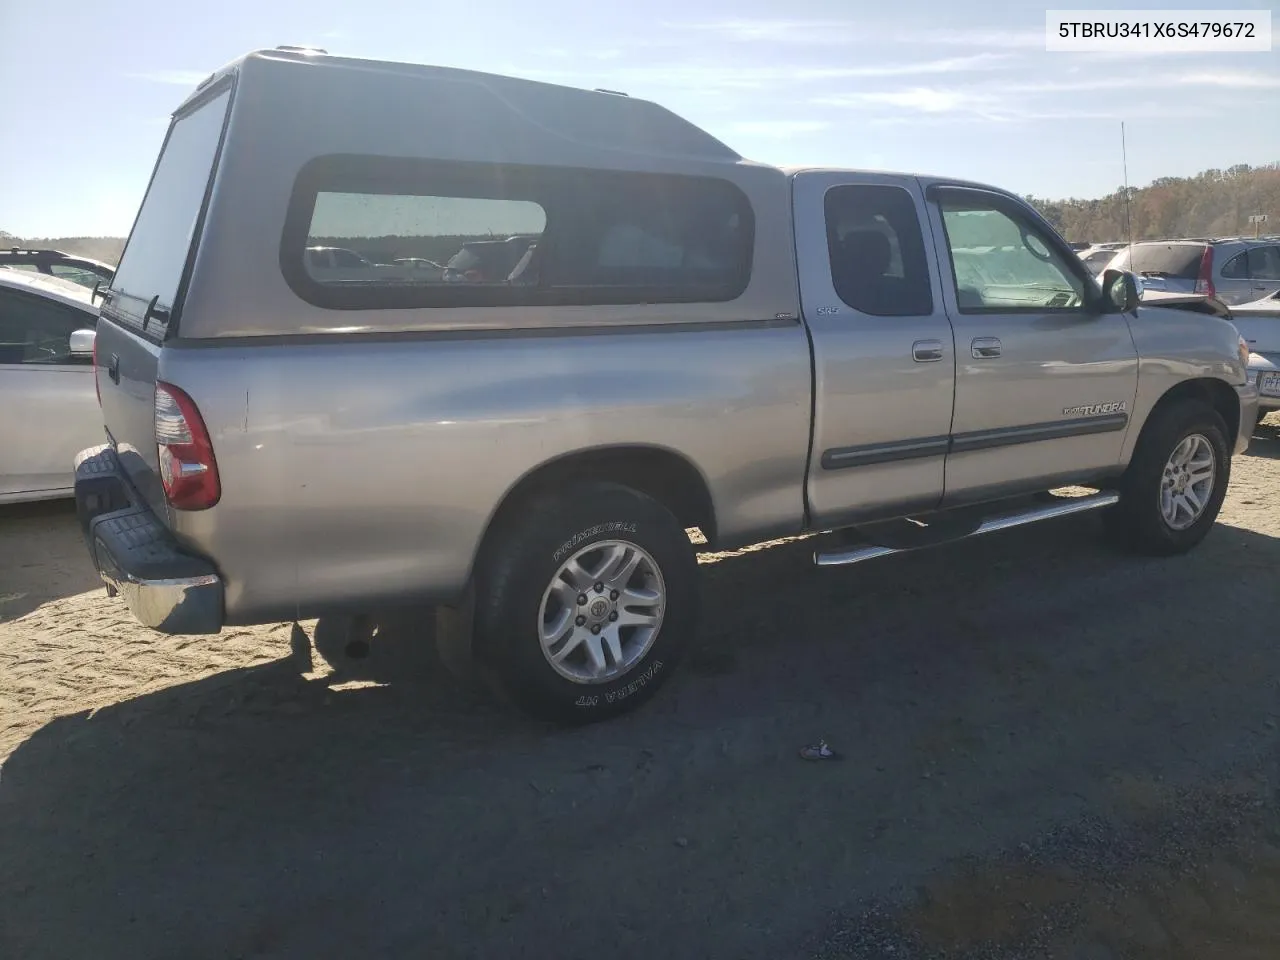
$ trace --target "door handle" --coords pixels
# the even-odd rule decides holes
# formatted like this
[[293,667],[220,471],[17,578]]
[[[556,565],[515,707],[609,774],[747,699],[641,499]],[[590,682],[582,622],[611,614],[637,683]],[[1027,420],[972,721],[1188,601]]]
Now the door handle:
[[943,346],[941,340],[920,340],[913,343],[912,354],[915,362],[936,362],[941,360],[943,355]]
[[110,357],[107,370],[108,375],[112,382],[118,384],[120,380],[119,364],[120,362],[119,355],[113,353]]
[[987,359],[1001,356],[1002,350],[1001,342],[998,338],[991,337],[987,338],[974,338],[971,344],[971,354],[974,359]]

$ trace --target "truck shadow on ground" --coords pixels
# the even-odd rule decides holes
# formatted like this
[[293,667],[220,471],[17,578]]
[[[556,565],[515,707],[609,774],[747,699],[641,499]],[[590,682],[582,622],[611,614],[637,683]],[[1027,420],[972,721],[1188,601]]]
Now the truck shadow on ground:
[[4,576],[0,586],[0,622],[16,619],[50,601],[101,588],[103,583],[94,569],[84,546],[77,519],[74,501],[64,499],[31,503],[0,505],[0,554],[4,559]]
[[[558,956],[652,956],[655,943],[676,956],[782,956],[834,911],[917,880],[951,859],[1019,842],[1056,824],[1117,809],[1116,775],[1193,784],[1275,740],[1277,657],[1269,632],[1280,540],[1221,525],[1194,555],[1160,562],[1117,555],[1097,543],[1095,518],[1078,518],[843,570],[809,567],[812,541],[796,541],[703,566],[707,592],[701,640],[679,675],[641,712],[601,726],[566,731],[535,724],[450,681],[435,664],[414,611],[386,627],[371,658],[348,676],[307,680],[290,656],[49,722],[19,747],[0,774],[0,955],[17,957],[512,956],[552,943]],[[806,764],[795,750],[820,735],[846,754],[844,763]]]
[[1255,427],[1251,442],[1246,455],[1274,459],[1280,459],[1280,415],[1273,415]]

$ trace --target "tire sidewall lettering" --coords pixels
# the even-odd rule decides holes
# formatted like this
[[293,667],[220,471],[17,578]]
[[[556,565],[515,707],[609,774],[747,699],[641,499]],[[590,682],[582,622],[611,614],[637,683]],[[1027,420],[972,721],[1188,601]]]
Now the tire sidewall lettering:
[[602,699],[607,704],[612,704],[621,701],[634,694],[650,683],[663,668],[663,663],[662,659],[656,659],[632,679],[615,690],[607,691],[601,694],[584,694],[575,701],[575,706],[587,709],[597,707]]
[[604,696],[607,703],[613,703],[629,697],[650,682],[663,666],[663,661],[656,659],[631,681],[617,690],[606,692]]
[[637,524],[632,521],[611,521],[591,526],[580,531],[565,541],[554,551],[552,559],[557,563],[561,563],[575,549],[604,534],[619,533],[637,534]]

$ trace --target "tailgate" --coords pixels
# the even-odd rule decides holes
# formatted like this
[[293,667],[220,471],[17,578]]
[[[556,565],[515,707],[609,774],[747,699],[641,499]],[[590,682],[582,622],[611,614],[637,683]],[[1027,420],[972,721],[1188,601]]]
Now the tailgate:
[[171,124],[141,206],[104,302],[96,340],[97,366],[95,370],[106,430],[131,483],[160,519],[166,519],[168,514],[160,478],[154,422],[154,394],[163,343],[176,332],[187,269],[193,258],[216,168],[232,95],[233,77],[228,76],[184,105]]
[[103,418],[109,442],[115,447],[122,468],[145,503],[162,519],[167,516],[165,496],[160,482],[154,424],[154,392],[161,346],[130,331],[127,327],[103,313],[97,328],[96,343],[98,387],[100,391]]

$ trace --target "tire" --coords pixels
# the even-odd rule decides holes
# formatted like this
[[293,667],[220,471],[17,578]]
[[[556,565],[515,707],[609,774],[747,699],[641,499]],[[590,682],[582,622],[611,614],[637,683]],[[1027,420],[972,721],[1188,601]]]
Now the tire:
[[[1109,531],[1123,546],[1140,553],[1157,556],[1170,556],[1187,552],[1201,542],[1215,523],[1229,484],[1231,460],[1226,424],[1214,409],[1201,401],[1185,400],[1154,413],[1142,433],[1129,466],[1119,484],[1120,502],[1106,514]],[[1176,501],[1179,489],[1187,490],[1187,498],[1171,519],[1166,513],[1164,495],[1166,467],[1172,468],[1170,492]],[[1204,474],[1195,464],[1203,464],[1212,456],[1212,477],[1201,486],[1186,481]],[[1183,479],[1172,460],[1176,452],[1180,457],[1190,449],[1192,460]],[[1190,506],[1195,499],[1201,504],[1197,513]]]
[[[485,550],[476,575],[472,653],[508,699],[536,718],[577,725],[608,719],[633,710],[651,698],[675,668],[696,630],[698,612],[697,561],[686,531],[669,510],[648,496],[618,484],[581,484],[530,501],[500,529]],[[569,586],[571,560],[577,573],[576,585]]]
[[438,606],[435,610],[435,639],[437,656],[441,663],[456,680],[464,684],[469,684],[476,680],[472,641],[473,630],[472,617],[472,600],[469,592],[456,606]]

